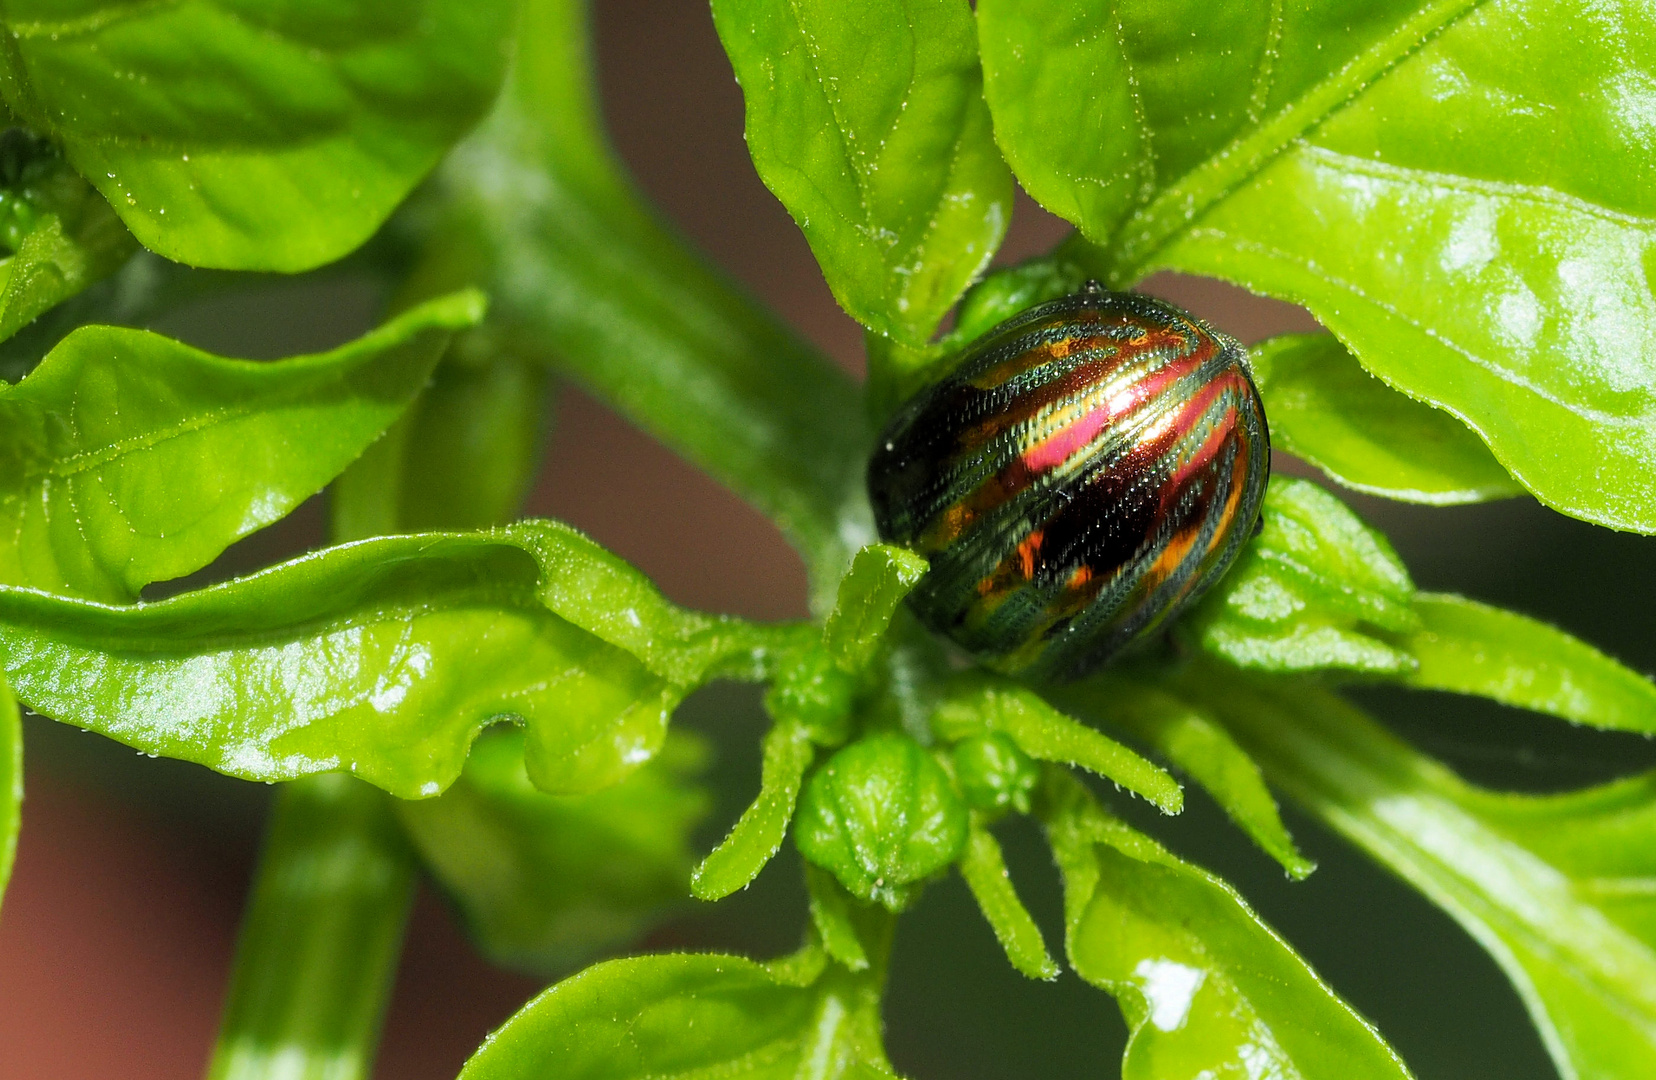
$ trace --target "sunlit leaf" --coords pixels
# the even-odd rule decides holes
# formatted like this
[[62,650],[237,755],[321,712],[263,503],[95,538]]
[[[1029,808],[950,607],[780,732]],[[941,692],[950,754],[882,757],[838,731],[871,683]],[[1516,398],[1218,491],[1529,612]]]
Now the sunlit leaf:
[[1220,694],[1208,691],[1211,682],[1194,670],[1175,690],[1203,703],[1227,723],[1264,767],[1271,781],[1446,910],[1493,956],[1513,981],[1561,1074],[1571,1079],[1636,1080],[1656,1072],[1656,776],[1640,776],[1571,794],[1542,796],[1507,795],[1477,789],[1396,739],[1333,694],[1306,684],[1227,680]]
[[1570,514],[1617,528],[1656,532],[1656,410],[1646,358],[1656,350],[1656,298],[1649,286],[1656,161],[1649,150],[1648,56],[1656,42],[1656,17],[1641,3],[1583,6],[1563,0],[1409,0],[1379,5],[1170,5],[1146,0],[1100,5],[1083,0],[984,0],[978,8],[987,88],[998,140],[1027,191],[1082,229],[1093,272],[1121,287],[1161,267],[1211,275],[1305,305],[1386,384],[1462,419],[1537,498]]
[[98,188],[140,241],[169,258],[201,266],[296,271],[337,259],[365,240],[448,148],[485,110],[501,80],[513,6],[501,0],[429,0],[389,5],[360,0],[305,0],[272,6],[217,0],[138,6],[109,0],[86,0],[68,8],[54,0],[24,0],[5,9],[4,102],[26,124],[62,145],[70,163]]
[[496,1030],[462,1070],[460,1080],[526,1080],[530,1077],[556,1076],[563,1080],[655,1080],[666,1077],[719,1077],[723,1080],[773,1080],[784,1077],[809,1077],[813,1080],[873,1080],[893,1077],[880,1044],[877,981],[871,974],[849,975],[834,967],[824,968],[820,951],[814,957],[770,966],[734,956],[679,954],[616,960],[596,965],[542,993]]
[[483,953],[497,962],[537,973],[555,973],[606,948],[629,941],[657,912],[687,897],[690,865],[689,834],[710,808],[707,793],[687,783],[706,755],[700,744],[675,733],[655,759],[615,786],[585,795],[552,796],[533,787],[524,768],[522,732],[495,728],[475,742],[460,778],[437,799],[397,802],[397,812],[437,880],[458,905]]
[[393,421],[424,384],[452,331],[478,322],[484,309],[481,295],[465,291],[417,307],[360,339],[327,353],[275,362],[225,360],[148,331],[86,326],[71,334],[22,382],[0,391],[0,581],[112,601],[130,601],[147,583],[181,576],[208,564],[232,542],[281,518],[340,472]]
[[1412,632],[1420,623],[1412,605],[1415,590],[1407,572],[1384,536],[1366,525],[1337,498],[1310,482],[1273,476],[1264,501],[1262,530],[1244,550],[1234,567],[1183,622],[1180,631],[1207,651],[1243,667],[1282,671],[1334,668],[1374,673],[1403,673],[1415,667],[1415,659],[1387,636]]
[[1055,775],[1047,812],[1048,834],[1064,878],[1066,943],[1070,964],[1084,979],[1114,994],[1131,1031],[1121,1071],[1125,1080],[1210,1076],[1340,1077],[1344,1080],[1405,1080],[1410,1073],[1392,1049],[1222,880],[1175,857],[1154,841],[1106,813],[1072,778]]
[[616,782],[647,760],[664,739],[669,711],[686,692],[713,674],[758,678],[768,650],[794,632],[705,617],[673,608],[634,571],[570,528],[534,520],[494,533],[390,537],[334,547],[231,582],[150,604],[116,608],[12,587],[0,588],[0,652],[17,697],[42,713],[107,735],[145,752],[193,761],[244,779],[279,780],[325,771],[349,771],[403,798],[435,795],[457,777],[470,742],[485,724],[510,718],[525,725],[528,774],[540,788],[561,792],[589,791]]
[[1011,218],[1011,175],[996,149],[984,100],[972,14],[966,0],[911,0],[897,8],[883,0],[714,0],[714,18],[746,102],[746,141],[759,174],[801,226],[836,298],[853,317],[878,333],[911,345],[922,344],[997,247]]
[[1338,340],[1327,334],[1290,334],[1269,339],[1250,349],[1250,360],[1266,406],[1272,445],[1306,460],[1346,487],[1383,497],[1433,505],[1470,503],[1520,495],[1524,490],[1493,458],[1484,443],[1455,417],[1396,392],[1364,370]]

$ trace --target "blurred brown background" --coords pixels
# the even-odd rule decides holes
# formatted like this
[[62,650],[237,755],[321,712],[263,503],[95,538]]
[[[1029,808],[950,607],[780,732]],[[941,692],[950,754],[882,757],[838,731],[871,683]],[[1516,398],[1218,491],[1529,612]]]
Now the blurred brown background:
[[[28,722],[28,789],[18,867],[0,919],[0,1080],[183,1080],[199,1076],[208,1054],[268,791],[177,763],[145,760],[105,740],[32,718]],[[1199,796],[1183,818],[1154,825],[1178,850],[1229,876],[1402,1051],[1423,1080],[1490,1075],[1516,1080],[1554,1075],[1511,990],[1486,958],[1445,918],[1297,814],[1289,821],[1323,866],[1308,882],[1292,886]],[[848,369],[860,370],[860,332],[834,304],[800,235],[752,172],[741,136],[741,102],[703,4],[654,0],[596,0],[603,90],[615,141],[651,197],[710,256]],[[646,570],[679,602],[766,619],[804,615],[804,571],[775,532],[743,504],[578,391],[562,394],[546,466],[529,511],[570,520]],[[962,887],[954,880],[933,888],[901,927],[888,1014],[892,1057],[915,1080],[951,1077],[1114,1077],[1125,1032],[1109,1000],[1071,977],[1034,985],[1011,973]],[[1442,512],[1357,500],[1359,510],[1390,533],[1424,587],[1454,589],[1556,620],[1648,671],[1656,654],[1644,609],[1652,568],[1650,543],[1563,520],[1525,501]],[[439,901],[427,893],[418,906],[387,1030],[379,1077],[447,1080],[488,1030],[539,988],[476,960]],[[1582,734],[1513,713],[1430,697],[1371,694],[1368,701],[1411,736],[1479,780],[1538,789],[1586,783],[1652,760],[1645,742]],[[369,292],[298,286],[190,312],[168,330],[229,354],[273,356],[330,345],[360,331],[373,316]],[[689,908],[646,947],[720,947],[774,954],[796,942],[805,915],[792,860],[781,859],[753,890],[714,908]],[[704,840],[714,842],[757,784],[754,742],[763,722],[751,691],[716,687],[690,701],[682,718],[720,744],[719,811]],[[1246,340],[1315,326],[1302,311],[1212,283],[1165,277],[1148,284]],[[1007,847],[1016,877],[1048,929],[1057,925],[1058,889],[1037,838],[1014,830]],[[289,520],[240,546],[234,557],[250,566],[321,542],[321,507],[317,499]],[[1043,252],[1068,230],[1022,199],[1002,260]]]

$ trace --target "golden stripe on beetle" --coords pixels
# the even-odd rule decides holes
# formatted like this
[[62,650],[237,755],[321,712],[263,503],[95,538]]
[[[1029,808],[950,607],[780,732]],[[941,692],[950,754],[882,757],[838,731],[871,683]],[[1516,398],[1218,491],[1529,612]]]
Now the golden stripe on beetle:
[[1269,444],[1263,408],[1238,342],[1171,304],[1139,294],[1107,292],[1091,281],[1081,293],[1023,311],[965,348],[949,374],[904,405],[884,428],[868,468],[868,486],[881,539],[910,546],[930,560],[930,567],[908,600],[925,623],[1000,670],[1056,680],[1077,676],[1159,629],[1224,573],[1252,532],[1269,472]]

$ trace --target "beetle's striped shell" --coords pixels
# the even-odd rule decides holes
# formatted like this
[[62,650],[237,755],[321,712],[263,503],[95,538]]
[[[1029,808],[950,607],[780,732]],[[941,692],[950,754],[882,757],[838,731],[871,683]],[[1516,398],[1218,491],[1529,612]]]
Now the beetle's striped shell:
[[882,432],[867,477],[881,538],[909,546],[930,559],[930,568],[908,599],[922,620],[1000,670],[1054,679],[1073,678],[1160,627],[1225,572],[1256,523],[1270,468],[1265,415],[1239,343],[1169,303],[1139,294],[1108,293],[1090,282],[1087,291],[1031,309],[999,325],[967,348],[950,374],[906,404]]

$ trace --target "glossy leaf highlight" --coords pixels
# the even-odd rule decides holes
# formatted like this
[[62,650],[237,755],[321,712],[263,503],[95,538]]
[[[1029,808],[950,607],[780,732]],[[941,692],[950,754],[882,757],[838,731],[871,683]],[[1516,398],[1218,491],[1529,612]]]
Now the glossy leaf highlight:
[[685,692],[714,673],[756,678],[775,632],[674,609],[630,568],[566,526],[532,520],[495,533],[390,537],[334,547],[231,582],[150,604],[116,607],[0,587],[0,651],[17,696],[39,712],[110,736],[145,752],[188,760],[246,779],[283,780],[318,772],[349,771],[405,799],[437,794],[457,777],[471,740],[485,724],[512,719],[525,725],[528,774],[539,787],[556,792],[588,791],[617,782],[649,758],[665,738],[668,713]]
[[662,955],[610,961],[588,969],[540,994],[496,1031],[460,1072],[460,1080],[511,1080],[554,1075],[564,1080],[653,1080],[660,1077],[714,1076],[736,1080],[805,1076],[818,1080],[876,1080],[893,1077],[880,1044],[877,983],[870,975],[850,976],[824,966],[819,954],[770,965],[725,955]]
[[142,6],[94,0],[67,9],[52,0],[26,0],[5,10],[4,103],[27,124],[62,145],[71,164],[96,186],[143,244],[175,261],[222,268],[297,271],[328,263],[360,245],[449,147],[487,108],[502,75],[513,6],[498,1],[426,0],[389,6],[362,0],[309,0],[269,7],[221,0]]
[[883,0],[714,0],[714,18],[746,102],[746,140],[759,175],[800,225],[837,300],[862,325],[905,344],[922,345],[1001,242],[1011,215],[1012,178],[994,143],[982,87],[972,13],[965,0],[913,0],[897,8]]
[[607,948],[626,943],[664,909],[686,897],[690,867],[689,835],[710,808],[706,793],[689,782],[705,759],[705,747],[685,736],[672,735],[656,758],[615,786],[584,795],[552,796],[532,786],[524,765],[522,731],[493,728],[475,742],[459,780],[436,799],[397,802],[396,812],[431,872],[460,909],[475,941],[490,960],[537,974],[557,973]]
[[1239,666],[1274,671],[1297,671],[1330,668],[1385,674],[1408,672],[1416,661],[1387,635],[1409,633],[1418,627],[1412,580],[1385,537],[1365,524],[1338,499],[1311,482],[1274,476],[1264,500],[1263,527],[1229,572],[1186,619],[1180,629],[1204,649]]
[[1343,486],[1372,495],[1431,505],[1454,505],[1522,495],[1523,487],[1508,475],[1477,436],[1452,415],[1396,392],[1365,371],[1335,337],[1324,334],[1291,334],[1268,339],[1250,349],[1250,362],[1268,412],[1272,444],[1314,465]]
[[415,308],[356,341],[326,353],[274,362],[226,360],[148,331],[92,326],[73,331],[21,383],[0,389],[0,458],[6,461],[0,497],[0,581],[114,602],[131,601],[147,583],[179,577],[206,565],[234,541],[279,519],[337,475],[395,419],[424,384],[452,332],[480,320],[484,301],[476,292],[461,292]]
[[1049,794],[1048,835],[1064,878],[1067,954],[1076,973],[1115,996],[1131,1031],[1121,1070],[1124,1080],[1237,1075],[1348,1078],[1352,1080],[1404,1080],[1411,1074],[1395,1053],[1224,881],[1173,856],[1157,843],[1106,813],[1072,778],[1060,777]]
[[1518,991],[1563,1077],[1633,1080],[1656,1070],[1656,909],[1651,882],[1656,879],[1656,779],[1648,774],[1565,795],[1531,796],[1502,794],[1474,788],[1435,761],[1417,753],[1331,693],[1300,683],[1230,682],[1221,696],[1210,693],[1198,676],[1179,680],[1178,692],[1203,701],[1235,731],[1278,786],[1451,914],[1500,964]]

